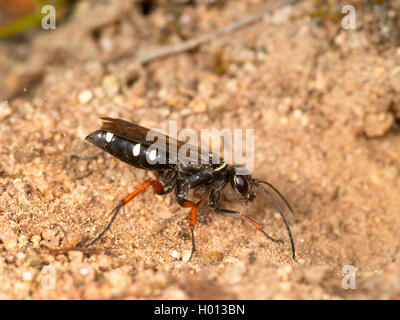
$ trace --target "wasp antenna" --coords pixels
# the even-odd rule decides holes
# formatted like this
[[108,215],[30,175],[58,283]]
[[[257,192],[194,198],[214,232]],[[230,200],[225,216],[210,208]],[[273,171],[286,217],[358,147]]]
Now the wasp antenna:
[[97,242],[110,228],[112,224],[116,218],[121,208],[123,208],[124,204],[125,203],[121,202],[109,213],[113,216],[108,224],[98,236],[88,244],[85,246],[87,247],[91,246]]
[[[294,261],[295,259],[295,247],[293,238],[291,230],[287,221],[279,205],[271,193],[265,188],[256,181],[257,182],[253,185],[261,189],[270,199],[271,200],[278,211],[286,227],[290,240],[292,248],[293,258]],[[270,186],[280,195],[280,193],[273,186],[268,183],[266,183]],[[285,201],[287,205],[287,201],[282,197]],[[289,209],[291,209],[289,205],[288,204]]]
[[279,190],[270,183],[266,181],[257,179],[254,179],[253,181],[255,185],[260,183],[264,183],[265,184],[275,191],[284,202],[291,212],[294,213],[294,212],[288,201],[279,191]]

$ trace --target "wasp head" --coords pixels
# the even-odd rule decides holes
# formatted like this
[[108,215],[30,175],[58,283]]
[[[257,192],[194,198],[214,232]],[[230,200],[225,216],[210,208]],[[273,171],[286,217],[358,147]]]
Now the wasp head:
[[[240,194],[245,202],[252,201],[255,197],[255,193],[253,190],[252,177],[245,171],[241,170],[237,170],[237,168],[234,168],[233,172],[231,173],[231,177],[230,181],[232,187],[236,193]],[[240,169],[244,169],[241,166]]]

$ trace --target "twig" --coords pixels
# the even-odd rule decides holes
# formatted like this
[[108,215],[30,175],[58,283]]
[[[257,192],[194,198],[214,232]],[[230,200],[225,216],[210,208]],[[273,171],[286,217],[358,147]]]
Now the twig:
[[137,61],[140,65],[144,65],[158,59],[164,58],[171,55],[177,54],[194,49],[207,42],[215,38],[235,31],[239,29],[254,23],[263,18],[263,16],[272,11],[284,6],[289,5],[293,5],[299,0],[287,0],[289,1],[284,1],[273,7],[264,9],[257,13],[246,17],[214,31],[198,37],[194,39],[174,45],[164,47],[139,57]]

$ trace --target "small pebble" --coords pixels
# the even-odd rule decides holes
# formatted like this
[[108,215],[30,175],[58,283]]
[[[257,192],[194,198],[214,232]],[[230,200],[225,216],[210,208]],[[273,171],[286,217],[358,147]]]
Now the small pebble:
[[38,125],[39,123],[39,127],[44,130],[49,130],[54,128],[56,124],[56,120],[54,118],[47,115],[43,115],[40,119]]
[[374,71],[374,76],[377,78],[381,77],[385,72],[385,69],[382,67],[377,67]]
[[104,98],[105,94],[104,90],[100,87],[97,87],[94,91],[95,96],[98,98]]
[[182,254],[182,261],[184,262],[188,262],[190,258],[191,254],[191,250],[184,250]]
[[16,259],[14,255],[9,255],[5,258],[5,262],[9,264],[11,264],[15,263]]
[[394,117],[392,113],[384,112],[385,113],[373,114],[368,114],[366,117],[364,127],[365,134],[369,137],[379,137],[384,135],[392,126],[394,121]]
[[78,98],[79,102],[83,104],[88,104],[86,103],[90,102],[93,97],[93,92],[87,89],[79,93]]
[[49,241],[48,242],[48,247],[51,248],[55,248],[59,247],[60,243],[60,238],[59,236],[55,236],[54,238]]
[[108,272],[104,274],[105,278],[107,282],[111,287],[111,288],[110,292],[111,296],[118,296],[123,294],[123,293],[130,284],[131,282],[131,278],[126,271],[121,268],[119,269],[115,269]]
[[0,233],[0,239],[5,245],[7,249],[12,249],[16,247],[18,238],[15,232],[11,230],[8,231]]
[[280,280],[284,281],[288,281],[290,277],[290,273],[292,272],[292,266],[289,265],[278,269],[277,271],[278,277],[279,275]]
[[119,85],[117,77],[116,77],[113,75],[105,75],[102,82],[102,86],[105,92],[108,97],[114,97],[119,91]]
[[113,102],[116,104],[120,106],[124,103],[124,99],[123,96],[119,95],[118,95],[114,97]]
[[85,267],[83,267],[79,270],[80,272],[80,274],[84,276],[88,274],[89,274],[89,270]]
[[83,252],[79,251],[69,251],[68,254],[68,256],[71,261],[78,262],[82,262],[83,258]]
[[57,232],[53,230],[49,229],[47,229],[42,232],[42,238],[45,240],[50,241],[55,237]]
[[26,271],[26,272],[23,273],[23,280],[27,282],[31,281],[33,278],[33,276],[31,272]]
[[197,113],[202,113],[207,111],[207,104],[204,100],[201,100],[193,102],[191,106],[193,111]]
[[103,271],[108,271],[112,266],[112,258],[106,255],[98,255],[96,261],[98,265],[100,270]]
[[165,300],[181,300],[188,299],[188,297],[186,293],[181,289],[178,287],[174,285],[165,290],[160,298],[160,299]]
[[67,240],[69,244],[73,246],[79,243],[82,239],[81,235],[80,235],[76,233],[71,232],[67,232],[66,235]]
[[283,114],[287,114],[292,106],[293,105],[293,101],[292,98],[288,97],[285,97],[278,106],[278,111]]
[[287,124],[288,122],[288,118],[286,117],[282,117],[280,120],[281,125],[283,125],[283,126]]
[[7,101],[4,101],[0,102],[0,120],[1,120],[5,118],[11,114],[11,109]]
[[22,252],[18,252],[16,256],[17,256],[17,259],[22,260],[27,256]]
[[197,87],[198,91],[199,94],[203,97],[208,97],[212,95],[215,89],[214,88],[214,84],[210,81],[206,81],[204,80],[199,83]]
[[283,23],[287,21],[289,18],[293,9],[291,6],[285,6],[277,10],[276,11],[272,18],[272,21],[273,23],[278,25]]
[[321,282],[328,274],[330,270],[330,266],[320,265],[322,266],[317,266],[309,268],[304,269],[304,278],[308,283],[312,283],[316,284],[321,283]]
[[391,70],[391,75],[394,76],[399,75],[400,73],[400,65],[399,65],[395,67],[394,67],[392,71]]
[[231,93],[233,93],[237,92],[238,88],[238,84],[237,80],[233,79],[231,79],[227,81],[225,86],[226,90],[227,91]]
[[36,246],[40,243],[41,239],[41,236],[39,235],[33,235],[31,238],[31,242]]
[[294,109],[293,115],[295,118],[300,119],[302,117],[303,113],[300,109],[296,109],[295,111]]
[[398,173],[398,169],[394,166],[390,166],[383,170],[383,174],[384,173],[386,177],[393,179],[397,177]]
[[102,50],[110,52],[114,50],[114,42],[113,42],[111,37],[106,35],[103,35],[99,40],[100,48],[101,46]]
[[309,118],[305,115],[304,115],[300,118],[300,122],[302,126],[307,126],[309,123]]
[[243,70],[249,74],[253,74],[257,72],[257,68],[254,64],[250,62],[246,62],[243,67]]
[[181,257],[181,253],[175,250],[174,249],[171,253],[171,255],[174,259],[179,260]]

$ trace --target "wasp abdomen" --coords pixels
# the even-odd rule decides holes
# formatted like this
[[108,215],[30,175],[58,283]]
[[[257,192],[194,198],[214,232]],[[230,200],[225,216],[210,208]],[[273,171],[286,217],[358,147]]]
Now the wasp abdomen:
[[170,169],[170,165],[168,164],[164,154],[163,154],[157,149],[143,144],[139,142],[135,142],[118,136],[104,130],[97,130],[86,137],[86,140],[90,142],[124,162],[135,167],[150,170],[166,170]]

